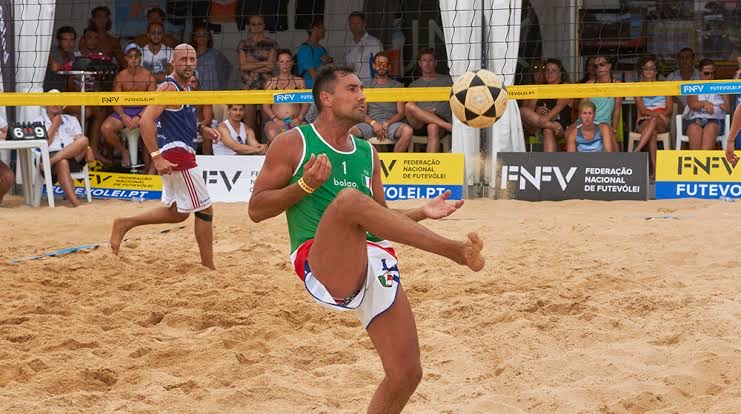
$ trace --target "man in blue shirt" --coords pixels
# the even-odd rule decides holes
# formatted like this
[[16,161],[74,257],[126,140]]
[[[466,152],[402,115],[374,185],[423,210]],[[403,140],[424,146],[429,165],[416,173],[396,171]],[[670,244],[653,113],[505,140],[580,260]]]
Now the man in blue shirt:
[[311,89],[320,67],[333,62],[333,58],[329,56],[325,47],[319,44],[320,40],[325,36],[326,29],[322,17],[317,17],[312,21],[308,30],[308,37],[307,41],[301,44],[297,53],[298,68],[299,76],[302,76],[307,88]]

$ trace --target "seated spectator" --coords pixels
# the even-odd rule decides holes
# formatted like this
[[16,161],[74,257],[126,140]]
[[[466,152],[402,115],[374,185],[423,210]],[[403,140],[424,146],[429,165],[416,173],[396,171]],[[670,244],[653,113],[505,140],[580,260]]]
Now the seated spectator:
[[172,56],[173,48],[163,44],[162,41],[164,31],[162,23],[154,22],[149,24],[147,31],[147,35],[149,42],[142,48],[142,66],[149,70],[158,83],[162,82],[166,76],[172,72],[172,67],[170,63]]
[[59,71],[67,71],[71,70],[75,57],[74,51],[76,42],[76,32],[74,28],[70,26],[63,26],[57,30],[56,35],[57,45],[52,48],[49,55],[46,73],[44,80],[44,91],[55,89],[62,91],[71,91],[70,76],[58,74]]
[[[413,131],[411,127],[402,121],[405,117],[405,102],[392,102],[378,103],[374,102],[367,104],[366,122],[354,126],[349,132],[354,135],[366,139],[373,137],[395,141],[394,152],[406,152],[411,141]],[[404,87],[401,83],[389,77],[391,65],[390,58],[382,51],[376,55],[374,61],[375,77],[363,83],[366,88],[399,88]]]
[[[123,64],[124,61],[121,49],[121,44],[119,39],[109,32],[112,27],[111,14],[110,9],[105,6],[97,6],[91,12],[91,17],[89,21],[88,27],[94,30],[99,36],[99,42],[98,46],[101,53],[114,57],[119,64]],[[90,45],[87,45],[88,38],[83,36],[80,40],[79,50],[88,50]]]
[[196,24],[193,30],[191,41],[191,45],[195,48],[197,55],[197,65],[196,70],[200,84],[201,90],[226,90],[228,85],[229,79],[232,69],[232,65],[224,55],[218,50],[213,47],[213,41],[211,33],[207,28],[207,23]]
[[[428,135],[427,152],[438,152],[440,147],[440,139],[452,131],[452,113],[448,102],[439,102],[406,102],[405,107],[406,120],[413,130],[426,130],[417,134],[422,135]],[[437,62],[434,49],[430,48],[423,48],[420,52],[418,63],[422,75],[408,86],[421,88],[434,87],[448,87],[453,84],[452,79],[449,75],[436,73]]]
[[268,145],[259,143],[255,137],[254,131],[245,125],[242,121],[244,114],[244,104],[228,104],[227,119],[218,125],[218,131],[221,139],[213,144],[213,155],[264,155],[267,151]]
[[[635,97],[636,106],[638,111],[637,130],[641,135],[640,140],[634,151],[641,151],[647,146],[649,154],[650,178],[655,177],[656,156],[657,146],[657,134],[667,132],[671,124],[671,118],[673,110],[672,105],[672,101],[670,96],[647,96],[643,97]],[[652,56],[640,58],[639,64],[642,82],[653,82],[657,81],[657,73],[656,58]]]
[[604,122],[596,126],[594,120],[595,119],[596,107],[594,103],[588,100],[582,100],[578,108],[579,112],[580,124],[573,128],[569,129],[567,136],[567,152],[614,152],[614,147],[613,140],[611,136],[612,132],[610,126]]
[[[113,106],[114,112],[103,122],[102,131],[105,141],[121,154],[121,167],[131,167],[130,156],[127,147],[120,141],[119,132],[124,128],[131,130],[139,128],[139,122],[145,106]],[[156,81],[149,71],[141,66],[142,56],[142,49],[135,43],[130,43],[125,50],[125,58],[128,64],[126,68],[119,72],[114,81],[114,92],[133,92],[156,91]]]
[[597,76],[597,68],[594,64],[595,56],[589,56],[585,61],[584,75],[583,76],[579,83],[585,83],[594,82]]
[[[277,135],[303,123],[307,112],[309,108],[309,104],[266,104],[262,105],[264,135],[269,145],[274,139]],[[278,51],[278,60],[279,74],[271,79],[266,86],[266,90],[288,91],[302,89],[307,89],[303,79],[292,74],[291,70],[293,66],[293,58],[289,50],[283,49]]]
[[319,68],[334,61],[329,55],[325,47],[318,43],[324,38],[326,31],[323,17],[319,16],[312,21],[308,30],[308,40],[300,45],[297,52],[298,70],[299,76],[303,77],[307,89],[313,88],[313,83],[318,73]]
[[741,106],[737,106],[734,112],[726,147],[726,159],[733,164],[732,165],[736,166],[738,162],[738,157],[735,153],[735,148],[741,147]]
[[[196,113],[199,125],[216,129],[218,127],[218,123],[215,119],[213,105],[209,104],[205,104],[201,105],[195,105]],[[210,139],[203,140],[200,136],[200,132],[198,132],[202,147],[202,155],[213,155],[213,141]],[[194,91],[200,90],[200,85],[197,77],[194,73],[189,80],[188,86]],[[156,174],[156,170],[152,169],[149,174]],[[199,126],[198,131],[202,130]],[[148,153],[147,155],[144,157],[148,157]]]
[[[32,122],[43,122],[48,134],[50,162],[54,176],[53,181],[58,181],[72,207],[78,207],[80,203],[76,196],[74,183],[70,173],[81,171],[85,164],[94,161],[93,152],[88,145],[88,140],[82,133],[80,124],[74,116],[63,114],[61,106],[47,106],[41,116]],[[58,90],[50,90],[49,93],[58,93]]]
[[[3,197],[9,192],[13,185],[14,181],[14,175],[11,169],[0,159],[0,205],[2,205]],[[5,140],[7,135],[8,125],[5,119],[0,115],[0,141]]]
[[[679,68],[668,75],[665,80],[670,81],[680,81],[697,80],[701,79],[699,71],[695,67],[695,54],[692,48],[686,47],[681,49],[677,55],[677,61]],[[678,103],[678,113],[684,113],[687,105],[687,95],[683,96],[677,96],[673,97],[674,103]]]
[[161,36],[161,43],[166,46],[172,49],[180,43],[180,38],[171,34],[164,32],[165,18],[166,16],[164,11],[160,7],[155,7],[148,10],[146,15],[148,27],[147,32],[139,35],[134,38],[133,42],[136,43],[143,48],[151,41],[149,37],[149,27],[153,24],[160,24],[164,33]]
[[[522,121],[527,129],[533,131],[542,130],[544,152],[558,152],[558,140],[564,137],[564,133],[571,123],[571,117],[572,111],[570,98],[529,100],[520,107]],[[568,74],[559,59],[548,59],[544,66],[544,76],[546,84],[558,84],[569,83]]]
[[[239,43],[237,50],[239,58],[242,86],[242,90],[263,90],[274,73],[277,54],[278,43],[265,34],[265,25],[263,17],[259,15],[251,15],[249,19],[249,35]],[[245,122],[251,129],[256,130],[257,126],[257,105],[245,105]]]
[[[621,97],[605,97],[603,98],[589,98],[589,100],[595,104],[596,109],[594,122],[597,124],[602,123],[607,123],[612,129],[611,139],[613,139],[613,146],[616,152],[621,150],[617,139],[617,135],[620,124],[620,114],[623,98]],[[604,55],[598,55],[594,57],[593,69],[596,71],[595,79],[585,83],[617,83],[621,81],[613,78],[611,72],[612,64],[609,58]]]
[[[725,133],[725,116],[729,110],[729,96],[714,94],[689,95],[687,101],[688,111],[686,117],[683,121],[683,130],[688,137],[690,150],[713,150],[718,136]],[[701,80],[706,81],[713,80],[715,76],[715,65],[711,59],[703,59],[700,63],[700,72]]]

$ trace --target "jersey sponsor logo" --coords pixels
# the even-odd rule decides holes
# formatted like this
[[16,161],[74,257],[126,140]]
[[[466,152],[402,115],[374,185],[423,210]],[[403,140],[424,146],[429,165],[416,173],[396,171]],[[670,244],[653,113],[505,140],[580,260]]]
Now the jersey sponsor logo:
[[338,180],[339,179],[333,177],[333,182],[335,186],[347,188],[353,188],[357,189],[358,188],[358,184],[356,182],[350,181],[346,179]]

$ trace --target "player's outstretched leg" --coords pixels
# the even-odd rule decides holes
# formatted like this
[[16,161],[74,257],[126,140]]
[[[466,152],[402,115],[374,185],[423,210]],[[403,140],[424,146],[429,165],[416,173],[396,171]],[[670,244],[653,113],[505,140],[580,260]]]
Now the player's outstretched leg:
[[175,204],[169,207],[159,207],[135,216],[118,218],[114,220],[111,233],[110,242],[113,253],[117,255],[122,241],[126,233],[133,228],[139,226],[144,225],[168,223],[176,223],[181,222],[187,219],[190,214],[178,212]]

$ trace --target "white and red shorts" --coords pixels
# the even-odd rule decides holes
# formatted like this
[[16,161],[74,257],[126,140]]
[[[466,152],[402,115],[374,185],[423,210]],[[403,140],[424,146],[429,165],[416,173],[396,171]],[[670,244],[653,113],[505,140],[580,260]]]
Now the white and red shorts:
[[162,195],[162,202],[169,207],[175,202],[179,213],[191,213],[200,211],[206,209],[211,206],[211,200],[200,170],[198,167],[180,171],[173,171],[169,174],[161,176],[163,186]]
[[400,282],[400,278],[395,251],[388,241],[373,242],[367,241],[368,264],[365,283],[358,292],[348,298],[339,300],[333,297],[311,271],[308,261],[309,252],[314,240],[312,239],[303,243],[290,257],[291,261],[298,276],[302,279],[307,290],[317,303],[335,310],[343,311],[354,310],[358,318],[366,329],[373,319],[390,308],[394,303]]

